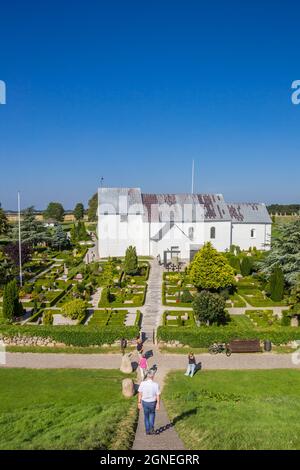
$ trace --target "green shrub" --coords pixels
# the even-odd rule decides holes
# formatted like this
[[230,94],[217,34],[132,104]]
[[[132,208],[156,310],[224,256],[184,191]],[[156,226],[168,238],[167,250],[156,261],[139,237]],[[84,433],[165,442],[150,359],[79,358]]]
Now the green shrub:
[[273,271],[270,277],[270,296],[273,301],[280,301],[283,299],[284,293],[284,276],[282,270],[279,266],[276,266]]
[[242,276],[248,276],[251,274],[252,270],[252,261],[250,256],[243,256],[243,257],[240,264],[241,272]]
[[45,310],[43,316],[43,325],[52,325],[53,323],[53,311],[49,310]]
[[184,289],[182,294],[180,298],[181,302],[184,303],[192,303],[194,299],[194,298],[191,294],[189,290],[190,289],[186,289],[188,288]]
[[159,340],[167,342],[176,340],[185,345],[192,347],[207,347],[216,342],[222,342],[226,343],[236,339],[258,339],[262,341],[267,339],[271,340],[274,345],[286,344],[291,341],[300,339],[300,328],[286,327],[279,327],[279,328],[255,330],[250,328],[240,328],[232,326],[213,326],[207,327],[203,326],[198,328],[192,327],[176,327],[160,326],[158,329],[157,336]]
[[224,298],[220,295],[216,293],[212,293],[208,291],[202,291],[196,295],[192,304],[195,314],[201,322],[212,324],[215,323],[220,324],[224,324],[226,321],[225,302]]
[[0,335],[9,336],[22,335],[30,337],[34,336],[44,338],[50,338],[55,341],[63,343],[69,346],[76,346],[80,347],[93,346],[100,346],[103,344],[111,344],[123,337],[128,340],[136,338],[139,334],[139,328],[135,326],[131,327],[127,327],[123,326],[100,328],[87,325],[63,326],[58,327],[42,325],[38,326],[30,325],[4,325],[0,324]]
[[84,319],[86,315],[87,305],[87,304],[84,300],[80,299],[75,299],[66,303],[62,306],[62,315],[63,315],[74,320],[78,320],[80,324]]

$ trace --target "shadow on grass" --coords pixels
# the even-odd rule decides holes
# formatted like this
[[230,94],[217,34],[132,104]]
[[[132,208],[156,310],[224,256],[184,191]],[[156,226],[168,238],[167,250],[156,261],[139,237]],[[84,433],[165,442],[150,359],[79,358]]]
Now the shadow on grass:
[[180,421],[181,421],[188,417],[197,413],[197,408],[194,408],[185,412],[184,412],[177,416],[169,423],[155,430],[155,434],[158,435],[166,431],[171,428],[177,423]]

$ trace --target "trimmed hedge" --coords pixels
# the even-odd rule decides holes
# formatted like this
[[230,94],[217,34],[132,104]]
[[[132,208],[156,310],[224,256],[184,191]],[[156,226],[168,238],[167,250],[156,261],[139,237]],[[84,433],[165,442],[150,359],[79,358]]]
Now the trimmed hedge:
[[215,342],[222,342],[226,343],[236,339],[249,339],[270,340],[276,345],[286,344],[291,341],[296,340],[300,340],[300,328],[287,327],[283,327],[268,329],[267,328],[258,330],[233,327],[234,326],[215,326],[194,328],[186,327],[178,327],[174,328],[165,326],[159,326],[157,333],[157,337],[159,340],[167,342],[176,340],[185,345],[188,345],[192,347],[208,347]]
[[26,326],[26,325],[19,326],[15,325],[0,325],[0,336],[8,336],[10,337],[18,335],[33,337],[50,338],[57,342],[60,342],[70,346],[77,346],[81,347],[107,344],[111,344],[123,337],[129,340],[136,338],[139,334],[139,328],[135,326],[131,327],[106,327],[102,329],[83,325],[67,326],[50,326],[42,325],[38,326],[30,325]]

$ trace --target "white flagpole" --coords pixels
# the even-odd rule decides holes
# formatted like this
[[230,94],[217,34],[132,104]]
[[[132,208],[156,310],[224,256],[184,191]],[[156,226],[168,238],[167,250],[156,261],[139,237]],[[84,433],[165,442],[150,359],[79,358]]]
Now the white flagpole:
[[192,162],[192,183],[191,190],[191,194],[194,194],[194,159]]
[[23,284],[22,273],[22,261],[21,242],[21,218],[20,199],[20,193],[18,190],[18,220],[19,238],[19,272],[20,284],[21,288]]

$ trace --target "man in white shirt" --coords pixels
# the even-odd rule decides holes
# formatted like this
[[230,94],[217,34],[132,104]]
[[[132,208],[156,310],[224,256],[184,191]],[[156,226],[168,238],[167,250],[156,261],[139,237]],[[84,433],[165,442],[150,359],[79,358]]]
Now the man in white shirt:
[[160,404],[160,391],[158,383],[154,382],[153,379],[155,374],[155,370],[149,370],[147,374],[146,380],[142,381],[139,387],[138,392],[138,407],[140,411],[143,407],[144,414],[144,418],[146,433],[148,435],[154,434],[155,412],[159,410]]

